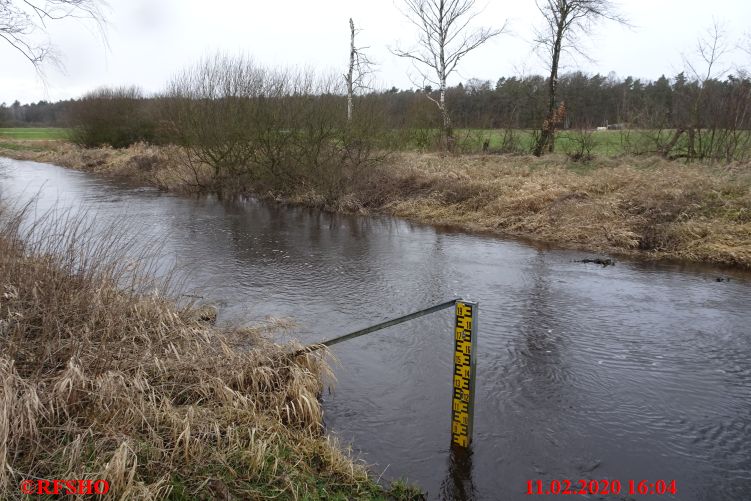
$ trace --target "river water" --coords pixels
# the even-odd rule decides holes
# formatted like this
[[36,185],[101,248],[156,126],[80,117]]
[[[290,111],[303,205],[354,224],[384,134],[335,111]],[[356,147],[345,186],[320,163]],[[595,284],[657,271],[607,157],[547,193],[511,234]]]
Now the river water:
[[[161,243],[165,258],[187,272],[186,287],[219,307],[221,322],[253,323],[269,315],[293,319],[300,325],[293,335],[304,342],[318,341],[459,296],[480,301],[474,442],[470,454],[453,454],[449,445],[452,359],[452,313],[447,310],[335,346],[337,383],[322,396],[327,429],[387,479],[402,478],[424,487],[430,499],[509,499],[558,498],[552,495],[526,496],[528,481],[570,480],[578,488],[580,479],[621,481],[621,496],[579,495],[583,499],[673,499],[690,500],[751,499],[751,275],[708,267],[621,261],[610,267],[573,262],[592,254],[541,248],[499,238],[469,235],[384,217],[345,216],[248,200],[229,203],[209,198],[191,199],[115,183],[51,165],[0,159],[0,200],[36,198],[40,213],[48,206],[86,208],[102,222],[130,220],[127,231]],[[628,495],[629,481],[675,481],[677,496]]]

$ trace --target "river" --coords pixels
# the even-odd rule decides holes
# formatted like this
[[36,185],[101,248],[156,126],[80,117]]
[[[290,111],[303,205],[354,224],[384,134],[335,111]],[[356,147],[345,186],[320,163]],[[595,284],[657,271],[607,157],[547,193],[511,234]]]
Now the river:
[[[219,306],[219,322],[252,323],[271,316],[295,319],[299,327],[292,335],[304,342],[319,341],[459,296],[480,302],[474,440],[470,455],[452,454],[449,446],[452,362],[452,314],[447,310],[334,346],[336,382],[323,396],[326,428],[386,479],[402,478],[420,485],[431,499],[553,499],[559,496],[527,496],[528,481],[570,480],[578,488],[580,479],[621,481],[621,495],[579,495],[585,499],[675,499],[686,500],[751,499],[751,274],[703,266],[621,260],[609,267],[574,262],[593,254],[551,249],[493,237],[472,235],[388,218],[341,215],[250,200],[223,202],[210,197],[188,198],[125,185],[52,165],[0,159],[0,200],[24,200],[36,195],[39,214],[49,207],[85,208],[101,222],[130,221],[125,227],[144,241],[160,241],[164,259],[186,273],[185,289]],[[677,496],[628,495],[629,481],[675,481]]]

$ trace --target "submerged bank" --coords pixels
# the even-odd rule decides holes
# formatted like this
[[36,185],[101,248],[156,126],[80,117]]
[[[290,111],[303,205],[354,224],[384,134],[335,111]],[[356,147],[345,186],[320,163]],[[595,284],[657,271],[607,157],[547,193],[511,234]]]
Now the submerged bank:
[[[449,225],[466,230],[529,238],[561,246],[657,259],[678,259],[751,269],[751,169],[745,164],[716,165],[684,164],[653,157],[631,157],[600,159],[582,165],[559,155],[537,158],[530,156],[442,156],[433,154],[401,153],[389,156],[384,163],[359,178],[355,186],[348,186],[334,201],[303,186],[286,194],[255,193],[263,197],[343,212],[382,213],[431,224]],[[181,161],[177,148],[136,145],[124,150],[78,148],[66,143],[44,143],[22,142],[12,149],[0,147],[0,155],[51,163],[128,180],[176,192],[197,192],[209,185],[206,171],[188,169]]]
[[22,214],[0,209],[0,490],[20,498],[19,484],[26,479],[80,479],[107,480],[112,497],[134,499],[252,499],[272,497],[286,499],[375,499],[414,494],[399,485],[389,494],[369,478],[366,469],[354,461],[323,433],[321,407],[317,397],[322,388],[321,377],[328,369],[323,359],[309,355],[290,357],[293,346],[280,346],[266,340],[261,329],[217,328],[202,322],[194,310],[154,293],[153,277],[133,273],[133,255],[126,259],[116,233],[94,234],[84,221],[60,217],[54,232],[41,227],[21,229]]

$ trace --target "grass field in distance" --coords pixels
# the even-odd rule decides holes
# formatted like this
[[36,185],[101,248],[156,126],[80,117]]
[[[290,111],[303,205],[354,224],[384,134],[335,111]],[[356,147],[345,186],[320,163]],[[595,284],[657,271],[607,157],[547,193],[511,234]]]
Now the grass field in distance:
[[0,139],[34,140],[64,140],[70,138],[70,129],[64,128],[51,128],[0,128]]

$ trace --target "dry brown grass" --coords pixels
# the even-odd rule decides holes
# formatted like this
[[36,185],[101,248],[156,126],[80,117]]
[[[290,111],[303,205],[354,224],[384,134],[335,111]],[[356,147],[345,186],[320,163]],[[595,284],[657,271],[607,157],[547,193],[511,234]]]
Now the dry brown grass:
[[179,148],[166,146],[158,147],[140,143],[126,149],[102,148],[84,148],[68,142],[60,141],[7,140],[0,144],[0,155],[17,159],[48,163],[140,184],[144,184],[168,191],[183,192],[199,192],[209,185],[210,170],[205,166],[197,166],[194,172],[182,158],[182,152]]
[[601,160],[589,166],[568,162],[564,157],[500,156],[443,157],[436,155],[407,154],[396,157],[370,180],[358,195],[364,207],[374,207],[392,214],[428,223],[451,225],[470,230],[528,237],[557,244],[607,252],[645,255],[652,258],[677,258],[751,268],[751,165],[728,165],[721,168],[702,165],[687,165],[655,158],[630,158]]
[[[284,200],[346,212],[376,212],[390,214],[432,224],[450,225],[467,230],[530,238],[563,246],[613,253],[639,255],[653,259],[672,258],[751,268],[751,166],[747,164],[717,166],[677,163],[654,157],[628,157],[599,159],[587,164],[575,163],[563,156],[442,156],[435,154],[404,153],[391,156],[383,166],[373,170],[334,202],[308,188],[301,187],[299,192]],[[189,168],[179,149],[137,145],[125,150],[84,150],[62,142],[46,153],[0,150],[0,155],[29,158],[128,179],[173,191],[199,191],[208,185],[209,170],[204,166]]]
[[[292,357],[288,354],[298,346],[279,346],[266,341],[257,329],[218,329],[197,321],[189,307],[179,307],[155,290],[153,281],[137,273],[139,253],[112,233],[91,237],[91,229],[74,217],[61,217],[53,225],[22,227],[23,213],[0,208],[0,489],[5,499],[20,498],[19,484],[22,479],[106,479],[112,484],[111,499],[252,499],[274,497],[282,499],[319,499],[327,494],[369,498],[382,492],[368,479],[366,471],[322,434],[322,412],[317,398],[327,366],[318,355]],[[153,291],[147,294],[123,291],[123,284],[131,291]]]

